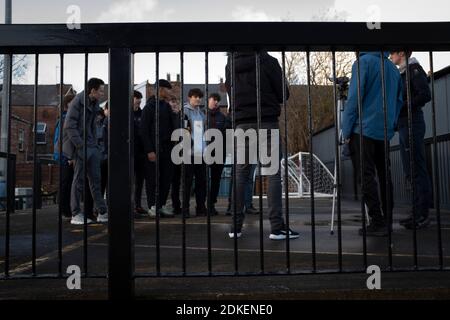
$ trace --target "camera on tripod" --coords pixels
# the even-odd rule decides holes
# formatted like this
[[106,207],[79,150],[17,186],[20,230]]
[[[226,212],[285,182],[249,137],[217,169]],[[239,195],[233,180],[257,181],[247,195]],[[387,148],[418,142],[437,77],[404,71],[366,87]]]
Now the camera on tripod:
[[335,79],[334,77],[330,77],[329,80],[336,83],[337,88],[339,92],[339,96],[338,99],[341,100],[345,100],[347,99],[347,95],[346,95],[348,88],[350,80],[349,78],[344,76],[345,77],[339,77]]

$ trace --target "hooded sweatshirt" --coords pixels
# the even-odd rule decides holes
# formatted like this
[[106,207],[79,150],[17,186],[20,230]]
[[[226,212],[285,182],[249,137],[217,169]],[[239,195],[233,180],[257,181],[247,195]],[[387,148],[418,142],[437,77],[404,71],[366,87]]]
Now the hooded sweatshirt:
[[[411,107],[412,113],[420,112],[422,107],[431,100],[431,92],[429,87],[427,75],[416,58],[412,57],[408,60],[409,64],[410,85],[411,91]],[[406,61],[399,67],[403,84],[403,106],[400,114],[400,118],[406,118],[408,115],[407,85],[406,76]]]
[[[188,102],[184,106],[184,114],[185,120],[189,120],[189,126],[191,129],[191,135],[193,144],[197,139],[198,143],[195,145],[194,143],[194,151],[196,146],[201,149],[196,151],[203,151],[206,146],[206,142],[204,141],[203,137],[206,127],[206,115],[204,111],[200,106],[196,107],[191,106]],[[201,140],[201,145],[200,143]]]
[[[381,80],[381,64],[379,52],[362,52],[360,55],[360,89],[362,104],[362,132],[363,136],[376,140],[384,140],[384,122],[383,99]],[[389,140],[394,136],[394,132],[403,103],[403,88],[400,73],[396,66],[388,59],[388,53],[384,53],[384,61],[387,114],[387,137]],[[358,111],[357,68],[356,60],[352,67],[352,76],[349,89],[348,99],[344,109],[342,123],[342,132],[344,139],[349,139],[352,133],[360,134]]]

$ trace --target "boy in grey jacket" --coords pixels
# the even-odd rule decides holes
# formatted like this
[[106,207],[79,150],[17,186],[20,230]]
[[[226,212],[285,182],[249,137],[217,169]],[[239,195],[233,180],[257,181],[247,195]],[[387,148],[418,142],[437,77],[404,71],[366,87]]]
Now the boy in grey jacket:
[[[64,156],[73,161],[74,165],[74,177],[72,185],[71,196],[72,224],[77,225],[84,224],[84,213],[82,212],[80,204],[85,185],[83,172],[84,160],[84,115],[85,101],[84,92],[80,92],[70,104],[64,124],[63,151]],[[86,168],[90,191],[94,200],[95,206],[99,214],[97,218],[97,222],[108,222],[108,217],[106,205],[100,190],[100,169],[101,155],[97,136],[95,120],[100,110],[99,101],[104,96],[104,83],[101,79],[91,78],[88,82],[88,106],[86,106],[86,129],[87,141]],[[92,219],[87,219],[87,223],[92,223]]]

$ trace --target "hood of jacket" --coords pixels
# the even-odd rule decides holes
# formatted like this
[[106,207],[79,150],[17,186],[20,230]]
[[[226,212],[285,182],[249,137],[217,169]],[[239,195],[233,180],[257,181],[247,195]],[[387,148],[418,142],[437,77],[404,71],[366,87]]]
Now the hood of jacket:
[[[406,60],[399,66],[399,70],[401,74],[405,73],[406,71]],[[408,59],[408,64],[411,65],[415,64],[419,64],[419,61],[414,57],[412,57]]]

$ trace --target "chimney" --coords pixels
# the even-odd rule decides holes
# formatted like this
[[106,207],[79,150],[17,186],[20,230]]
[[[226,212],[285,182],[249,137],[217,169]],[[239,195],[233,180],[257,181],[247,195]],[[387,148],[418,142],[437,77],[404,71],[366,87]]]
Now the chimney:
[[176,76],[176,80],[179,84],[181,80],[180,74],[177,74]]
[[171,77],[170,73],[167,73],[166,80],[167,78],[167,81],[171,82]]
[[220,84],[223,84],[223,77],[220,77]]

